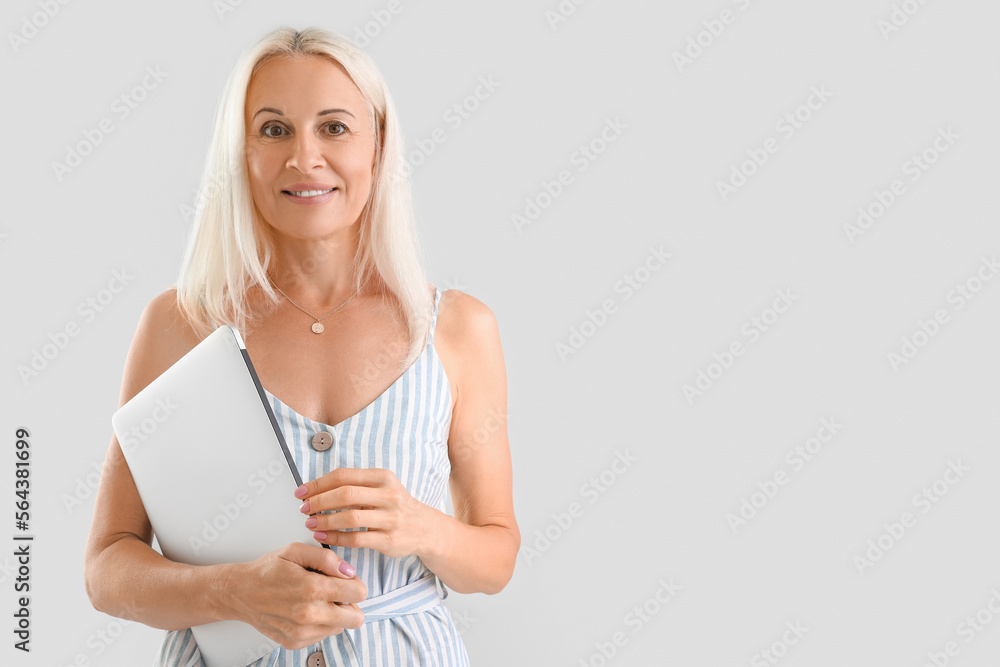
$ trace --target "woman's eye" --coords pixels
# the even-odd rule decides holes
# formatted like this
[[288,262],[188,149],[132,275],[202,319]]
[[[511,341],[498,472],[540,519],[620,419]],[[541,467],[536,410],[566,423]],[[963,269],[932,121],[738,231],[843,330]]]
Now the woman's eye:
[[269,124],[261,127],[261,133],[263,136],[275,138],[276,137],[281,136],[280,133],[272,133],[271,130],[278,130],[282,132],[284,131],[282,127],[278,125],[274,124]]
[[[285,135],[285,129],[279,124],[272,123],[263,125],[259,133],[263,136],[271,138],[279,138]],[[349,130],[342,122],[331,122],[324,125],[324,127],[329,134],[336,136],[347,133]]]

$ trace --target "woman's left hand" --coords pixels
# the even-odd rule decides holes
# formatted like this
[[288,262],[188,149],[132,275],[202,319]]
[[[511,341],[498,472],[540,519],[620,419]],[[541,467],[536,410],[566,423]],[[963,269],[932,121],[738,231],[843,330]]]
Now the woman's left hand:
[[[441,513],[416,499],[406,490],[392,471],[383,469],[339,468],[299,487],[295,495],[304,501],[301,510],[304,514],[314,514],[305,520],[306,527],[314,531],[314,538],[320,543],[341,547],[374,549],[390,557],[400,557],[415,554],[419,556],[427,550],[435,532],[431,526]],[[331,513],[315,514],[327,510],[341,510]],[[363,527],[368,529],[344,531]]]

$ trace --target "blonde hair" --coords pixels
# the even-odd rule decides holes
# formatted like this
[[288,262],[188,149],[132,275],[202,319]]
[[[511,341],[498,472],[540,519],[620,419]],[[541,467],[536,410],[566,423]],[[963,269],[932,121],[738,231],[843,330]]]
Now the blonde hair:
[[273,306],[282,299],[273,288],[266,274],[275,250],[268,224],[258,216],[251,194],[245,155],[245,100],[251,78],[266,60],[276,56],[323,56],[341,65],[358,88],[368,107],[370,127],[375,141],[375,160],[371,193],[361,215],[354,284],[355,292],[371,278],[381,281],[399,302],[393,314],[401,313],[409,331],[409,351],[400,368],[407,368],[422,351],[429,328],[432,305],[416,233],[409,179],[405,169],[404,144],[395,109],[382,75],[368,55],[345,37],[312,26],[300,31],[281,26],[243,53],[229,76],[219,103],[211,143],[203,173],[192,231],[176,285],[178,306],[201,338],[220,324],[232,324],[244,332],[251,319],[246,292],[257,284]]

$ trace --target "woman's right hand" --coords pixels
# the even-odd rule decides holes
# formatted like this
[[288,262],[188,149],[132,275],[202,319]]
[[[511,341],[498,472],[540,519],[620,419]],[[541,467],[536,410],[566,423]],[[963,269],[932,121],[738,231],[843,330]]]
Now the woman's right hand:
[[[360,628],[365,618],[357,604],[367,598],[367,588],[354,574],[354,569],[330,549],[294,542],[249,562],[229,564],[223,571],[222,588],[226,591],[228,605],[236,619],[250,624],[263,634],[287,649],[294,650],[309,646],[330,635],[339,634],[345,628]],[[305,568],[312,568],[326,574],[309,571]]]

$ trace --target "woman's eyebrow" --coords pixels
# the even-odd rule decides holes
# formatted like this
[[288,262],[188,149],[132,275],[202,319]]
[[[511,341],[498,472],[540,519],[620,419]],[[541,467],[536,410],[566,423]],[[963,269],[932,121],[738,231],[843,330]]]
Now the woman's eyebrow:
[[329,109],[319,112],[318,112],[317,116],[322,116],[340,112],[344,113],[351,116],[352,118],[356,117],[349,111],[345,109],[339,108],[334,109]]
[[[342,108],[335,108],[321,111],[317,113],[318,117],[335,113],[341,112],[351,116],[352,118],[356,118],[352,112]],[[265,107],[258,110],[253,117],[254,118],[259,114],[263,112],[270,112],[279,116],[283,116],[282,112],[273,108]]]

